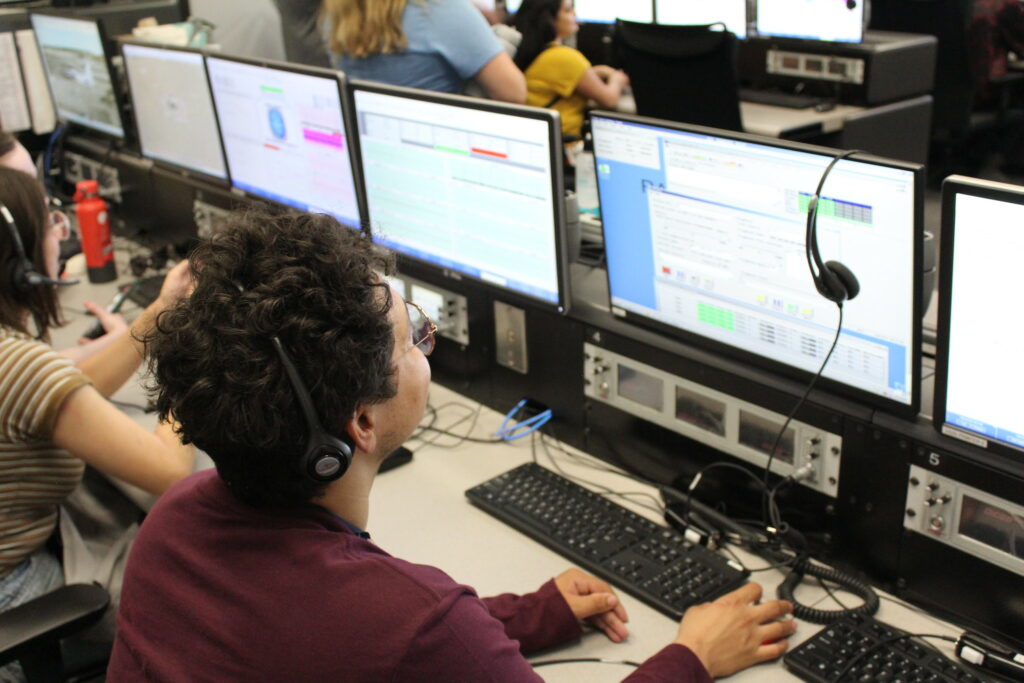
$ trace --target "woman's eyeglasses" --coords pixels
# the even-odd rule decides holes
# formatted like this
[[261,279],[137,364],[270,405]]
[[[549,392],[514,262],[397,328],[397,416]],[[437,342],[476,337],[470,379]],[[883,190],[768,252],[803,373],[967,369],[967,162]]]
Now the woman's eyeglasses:
[[433,351],[436,345],[435,333],[438,327],[433,323],[420,306],[410,301],[406,301],[406,306],[409,318],[412,344],[422,352],[425,356],[429,356]]

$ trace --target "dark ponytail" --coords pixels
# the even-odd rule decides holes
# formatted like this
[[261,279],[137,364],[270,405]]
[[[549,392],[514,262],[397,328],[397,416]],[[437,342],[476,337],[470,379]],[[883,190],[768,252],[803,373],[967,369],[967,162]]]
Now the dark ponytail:
[[520,70],[525,71],[556,37],[555,24],[558,13],[563,4],[563,0],[524,0],[520,8],[515,15],[512,26],[522,34],[522,39],[514,60]]

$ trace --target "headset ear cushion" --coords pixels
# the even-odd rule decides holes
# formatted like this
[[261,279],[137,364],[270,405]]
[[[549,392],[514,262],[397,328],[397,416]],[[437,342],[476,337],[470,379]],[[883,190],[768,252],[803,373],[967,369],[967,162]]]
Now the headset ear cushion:
[[26,294],[32,291],[33,287],[26,274],[31,271],[31,264],[26,262],[19,258],[13,258],[11,261],[10,272],[12,290],[21,298]]
[[845,296],[841,297],[839,301],[846,300],[852,300],[859,294],[860,288],[859,281],[851,270],[846,266],[840,262],[834,260],[825,262],[825,267],[830,271],[841,284],[845,290]]
[[352,447],[343,441],[325,433],[314,435],[304,457],[304,469],[307,475],[315,481],[324,482],[333,481],[343,476],[351,464],[352,456]]

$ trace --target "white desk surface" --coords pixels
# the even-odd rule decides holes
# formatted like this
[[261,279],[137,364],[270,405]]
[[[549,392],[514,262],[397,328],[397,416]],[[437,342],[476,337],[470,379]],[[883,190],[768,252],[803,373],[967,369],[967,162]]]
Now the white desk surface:
[[[847,117],[866,110],[865,108],[847,105],[837,105],[829,111],[819,112],[813,108],[797,109],[746,102],[740,102],[741,118],[745,132],[771,137],[784,137],[789,134],[816,126],[821,126],[814,134],[826,134],[841,130]],[[624,93],[620,100],[616,110],[623,113],[635,113],[637,108],[632,93]]]
[[[567,560],[468,503],[463,491],[531,459],[531,439],[499,444],[455,443],[457,439],[424,434],[433,444],[415,438],[407,444],[414,453],[413,462],[380,475],[373,488],[368,529],[377,544],[393,555],[443,569],[457,581],[473,586],[483,596],[506,592],[527,593],[570,566]],[[674,639],[678,623],[631,597],[619,592],[629,616],[630,638],[617,646],[598,633],[588,633],[577,643],[536,655],[535,659],[598,657],[643,661]],[[113,296],[114,284],[92,285],[85,283],[62,290],[61,300],[70,324],[54,333],[55,348],[71,343],[90,321],[81,312],[81,301],[88,298],[104,304]],[[603,664],[567,664],[541,668],[537,671],[546,681],[596,683],[621,680],[632,670],[626,666]],[[547,451],[537,445],[537,459],[550,468],[552,455],[567,473],[622,491],[655,493],[653,488],[580,464],[554,448]],[[876,617],[911,632],[959,635],[958,628],[884,598]],[[464,434],[471,421],[454,424],[478,407],[474,402],[438,385],[431,385],[430,404],[437,407],[456,402],[439,410],[435,426]],[[798,680],[776,661],[738,673],[729,680],[766,682]],[[806,582],[796,593],[802,603],[832,610],[831,599],[817,583]],[[482,407],[471,434],[486,439],[498,428],[502,415]],[[774,569],[752,575],[765,588],[765,598],[771,598],[784,575]],[[131,383],[116,394],[115,399],[137,404],[144,400],[139,383]],[[791,648],[818,631],[822,627],[802,621],[791,641]],[[766,566],[766,562],[739,549],[735,550],[749,568]],[[156,419],[131,408],[126,411],[141,424],[151,429]],[[626,506],[659,522],[661,516],[651,510],[626,502]],[[949,643],[932,642],[949,655],[953,654]],[[838,593],[847,604],[859,604],[854,596]]]

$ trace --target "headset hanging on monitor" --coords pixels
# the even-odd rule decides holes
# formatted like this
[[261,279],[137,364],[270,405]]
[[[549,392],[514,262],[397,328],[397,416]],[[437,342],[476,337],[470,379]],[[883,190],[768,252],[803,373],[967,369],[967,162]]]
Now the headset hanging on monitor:
[[807,261],[816,290],[825,298],[839,305],[844,301],[853,299],[859,294],[860,286],[855,274],[843,263],[833,260],[824,262],[820,254],[817,238],[817,224],[818,206],[825,181],[838,162],[857,154],[860,150],[847,150],[836,154],[823,172],[817,187],[809,202],[808,207],[805,245]]

